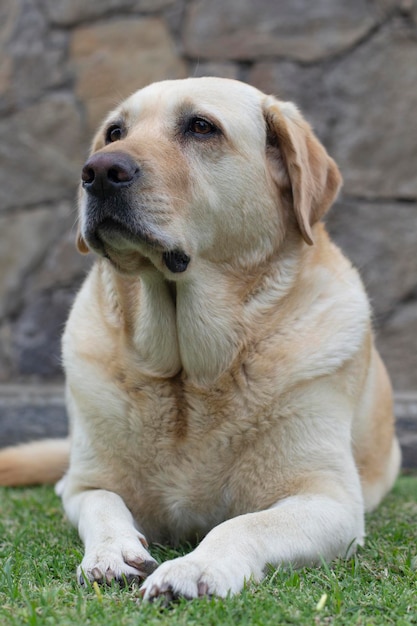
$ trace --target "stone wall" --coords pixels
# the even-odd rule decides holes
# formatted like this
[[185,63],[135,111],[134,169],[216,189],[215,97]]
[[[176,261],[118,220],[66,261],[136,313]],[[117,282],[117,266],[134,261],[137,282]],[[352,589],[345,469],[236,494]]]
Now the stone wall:
[[345,181],[343,194],[328,218],[329,229],[361,270],[373,302],[378,343],[387,362],[397,391],[417,390],[417,2],[410,0],[147,0],[9,0],[0,4],[0,381],[57,381],[61,378],[59,341],[69,306],[91,260],[76,253],[73,243],[76,186],[93,130],[107,110],[125,96],[153,80],[210,74],[239,78],[279,97],[296,101],[342,169]]

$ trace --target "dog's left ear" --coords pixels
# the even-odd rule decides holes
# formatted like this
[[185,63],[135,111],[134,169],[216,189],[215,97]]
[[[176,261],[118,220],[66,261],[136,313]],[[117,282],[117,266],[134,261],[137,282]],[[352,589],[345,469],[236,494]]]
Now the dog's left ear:
[[273,179],[282,191],[290,192],[292,205],[299,228],[306,243],[313,245],[312,226],[323,216],[335,199],[342,183],[342,178],[336,163],[331,159],[322,145],[317,139],[308,123],[304,120],[296,107],[292,103],[278,102],[275,98],[267,96],[264,103],[264,113],[267,129],[267,158]]

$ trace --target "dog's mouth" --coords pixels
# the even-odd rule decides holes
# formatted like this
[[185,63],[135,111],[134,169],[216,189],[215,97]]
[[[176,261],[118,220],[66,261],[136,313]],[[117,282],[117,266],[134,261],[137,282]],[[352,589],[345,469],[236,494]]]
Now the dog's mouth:
[[120,270],[131,268],[133,258],[143,257],[152,260],[159,258],[167,269],[174,274],[185,272],[190,262],[190,256],[168,239],[155,234],[151,229],[137,228],[132,229],[122,223],[110,218],[105,218],[93,229],[89,229],[86,239],[90,247],[99,254],[109,259]]
[[149,229],[139,228],[140,227],[131,228],[122,223],[111,218],[104,218],[95,228],[90,234],[89,239],[94,243],[98,244],[99,249],[103,249],[110,248],[121,252],[134,249],[141,251],[147,246],[154,250],[163,252],[166,244]]

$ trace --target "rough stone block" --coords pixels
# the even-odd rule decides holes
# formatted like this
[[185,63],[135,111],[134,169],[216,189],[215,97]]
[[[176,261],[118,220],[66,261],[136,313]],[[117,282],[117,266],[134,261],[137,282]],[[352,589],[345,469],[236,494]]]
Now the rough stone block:
[[79,178],[79,173],[83,158],[83,137],[81,131],[81,118],[74,99],[69,93],[56,93],[33,105],[25,108],[14,115],[0,119],[0,213],[11,208],[17,208],[27,205],[32,206],[50,201],[59,201],[74,194]]
[[68,428],[67,417],[64,400],[64,389],[62,385],[44,385],[40,386],[30,385],[1,385],[0,390],[0,447],[21,443],[43,438],[62,437],[68,435]]
[[88,3],[84,0],[46,0],[44,2],[48,17],[52,23],[63,26],[67,26],[76,24],[89,20],[93,20],[106,15],[115,13],[120,15],[121,12],[155,12],[175,4],[175,0],[88,0]]
[[345,183],[345,193],[366,198],[417,199],[417,128],[415,112],[417,108],[417,41],[415,30],[396,24],[389,24],[358,46],[349,54],[329,64],[325,63],[310,67],[302,67],[290,62],[264,62],[255,66],[249,75],[249,81],[262,89],[298,103],[341,168]]
[[[397,305],[408,298],[417,287],[417,203],[403,203],[354,201],[342,198],[330,211],[326,219],[327,226],[331,234],[360,272],[370,296],[374,312],[376,325],[380,326]],[[417,333],[414,340],[416,354],[417,352]]]
[[224,78],[237,79],[239,78],[239,68],[237,64],[229,62],[196,62],[190,71],[190,76],[196,77],[215,76]]
[[377,343],[389,371],[394,387],[398,391],[417,390],[417,203],[365,202],[342,199],[329,213],[326,220],[330,232],[336,241],[359,270],[369,295],[374,314],[374,326],[376,330]]
[[189,4],[185,27],[185,50],[190,56],[206,59],[234,59],[245,60],[273,55],[309,62],[315,61],[334,54],[353,46],[365,36],[383,17],[386,11],[386,2],[376,2],[373,6],[365,0],[355,0],[348,3],[341,0],[320,0],[313,2],[306,0],[282,0],[278,3],[274,0],[245,0],[238,2],[231,0],[197,0]]
[[37,292],[29,301],[12,326],[13,337],[12,344],[12,358],[19,377],[36,377],[45,379],[62,378],[61,355],[61,337],[67,317],[74,298],[75,286],[67,288],[56,288],[51,291]]
[[329,148],[344,172],[346,188],[353,194],[368,197],[405,198],[417,199],[417,126],[415,113],[417,109],[417,39],[413,31],[390,26],[382,30],[334,67],[326,79],[328,95],[335,100]]
[[0,13],[0,47],[1,51],[0,66],[0,110],[15,110],[39,97],[48,89],[63,85],[69,78],[66,61],[66,55],[68,35],[63,31],[50,30],[43,12],[34,0],[28,0],[23,4],[18,0],[10,0],[1,4]]
[[396,309],[384,325],[383,332],[378,333],[378,346],[389,370],[395,389],[401,391],[417,390],[417,289],[412,298],[408,301],[401,304]]
[[76,94],[87,109],[89,125],[91,132],[111,108],[115,107],[120,101],[135,91],[151,82],[158,80],[185,77],[187,72],[184,62],[179,59],[172,39],[163,20],[156,18],[132,18],[120,20],[114,20],[91,26],[77,28],[73,34],[71,45],[71,54],[76,76]]
[[[46,210],[41,214],[45,222],[35,223],[31,234],[38,247],[36,261],[30,262],[31,247],[15,245],[16,257],[22,257],[21,267],[18,262],[14,275],[6,270],[4,275],[14,279],[14,283],[9,285],[9,293],[0,301],[8,307],[3,311],[7,314],[0,323],[0,381],[15,378],[35,377],[39,379],[51,379],[62,378],[61,357],[61,337],[73,299],[93,260],[93,255],[80,255],[74,246],[75,233],[70,227],[74,220],[74,214],[67,204],[61,210],[64,215],[51,222],[50,212]],[[22,237],[31,237],[29,233],[24,229],[18,229]],[[10,237],[10,246],[17,242]],[[8,257],[5,253],[6,267]]]
[[27,274],[39,265],[56,239],[65,229],[68,223],[66,219],[70,212],[69,203],[61,202],[55,208],[53,213],[46,207],[35,208],[27,211],[0,216],[1,245],[0,250],[0,319],[16,310],[22,303],[24,296],[22,292],[22,283]]

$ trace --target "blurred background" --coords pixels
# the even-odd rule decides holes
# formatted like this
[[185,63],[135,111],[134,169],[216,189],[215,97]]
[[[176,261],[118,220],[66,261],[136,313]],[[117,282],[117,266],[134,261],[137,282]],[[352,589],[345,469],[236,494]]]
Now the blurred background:
[[417,392],[417,2],[411,0],[140,0],[9,0],[0,2],[0,383],[61,383],[60,338],[72,300],[92,260],[75,252],[73,227],[76,219],[76,186],[94,129],[108,110],[138,88],[156,80],[215,74],[247,81],[266,92],[297,103],[341,169],[345,181],[342,195],[326,220],[332,235],[360,270],[372,302],[377,343],[389,369],[396,392]]

